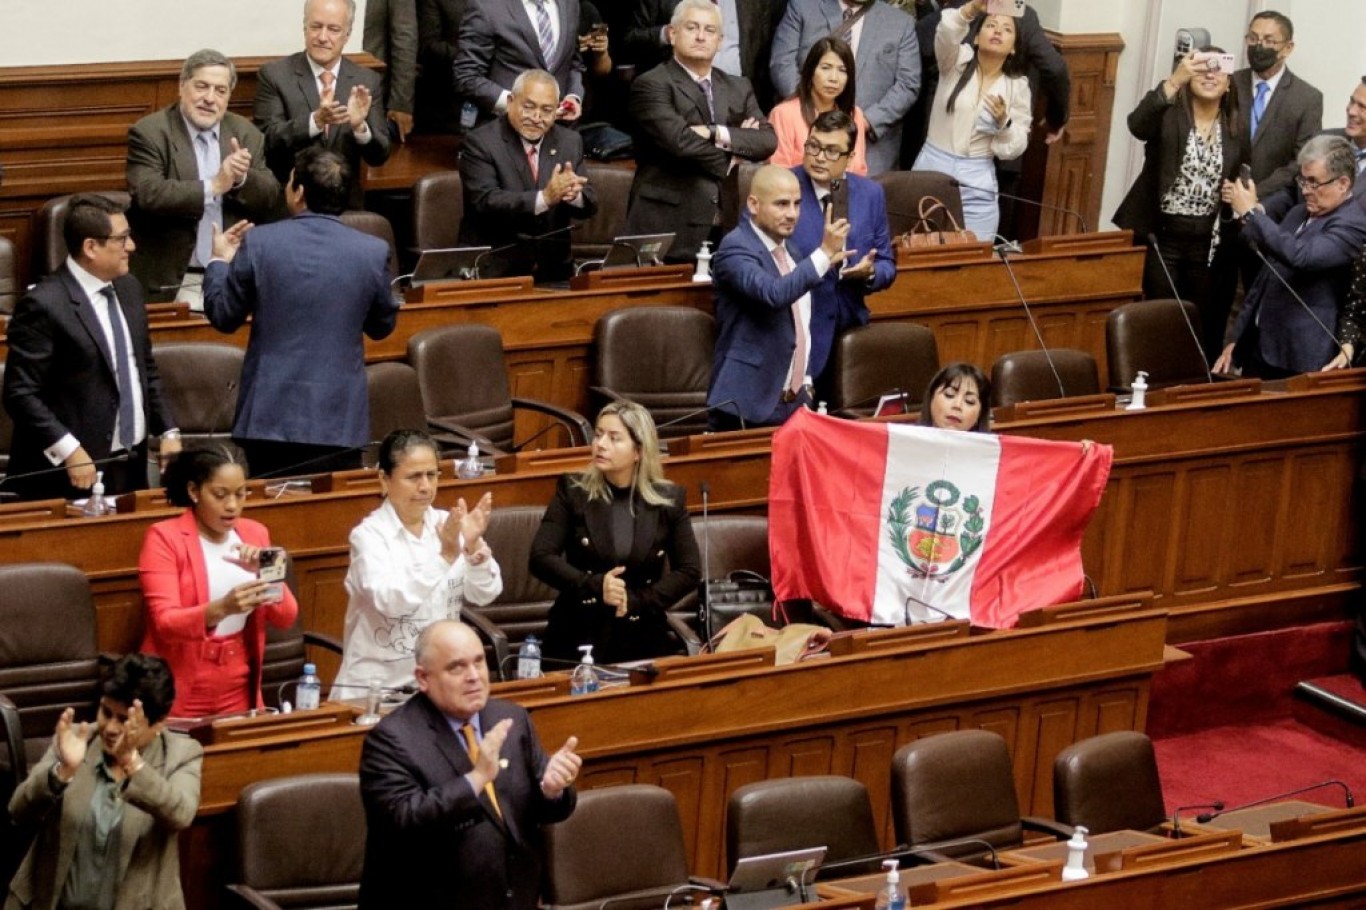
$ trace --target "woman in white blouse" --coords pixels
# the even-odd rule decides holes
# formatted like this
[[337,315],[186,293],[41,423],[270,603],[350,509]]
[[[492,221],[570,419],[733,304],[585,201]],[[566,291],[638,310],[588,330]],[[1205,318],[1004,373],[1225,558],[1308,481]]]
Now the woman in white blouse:
[[351,563],[344,583],[349,598],[345,624],[343,662],[335,681],[339,697],[359,697],[373,679],[385,687],[399,687],[413,683],[415,639],[424,627],[436,619],[458,619],[465,601],[481,606],[494,600],[503,591],[500,569],[483,537],[492,510],[491,495],[486,493],[471,510],[461,498],[450,512],[432,507],[439,481],[438,447],[426,432],[401,430],[388,434],[379,449],[379,477],[385,501],[350,533]]
[[987,15],[972,43],[964,43],[973,21],[984,12],[985,0],[971,0],[959,9],[944,9],[935,36],[935,54],[941,77],[931,110],[926,142],[915,162],[914,169],[943,172],[960,180],[965,226],[985,241],[995,237],[999,223],[995,159],[1010,160],[1019,157],[1027,147],[1032,114],[1030,92],[1021,57],[1016,51],[1016,19],[1005,15]]

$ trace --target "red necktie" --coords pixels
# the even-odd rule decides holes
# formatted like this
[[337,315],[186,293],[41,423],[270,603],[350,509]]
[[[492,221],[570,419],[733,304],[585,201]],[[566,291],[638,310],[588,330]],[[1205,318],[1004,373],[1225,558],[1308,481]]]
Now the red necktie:
[[537,184],[539,180],[539,145],[527,146],[527,158],[533,180],[533,184]]

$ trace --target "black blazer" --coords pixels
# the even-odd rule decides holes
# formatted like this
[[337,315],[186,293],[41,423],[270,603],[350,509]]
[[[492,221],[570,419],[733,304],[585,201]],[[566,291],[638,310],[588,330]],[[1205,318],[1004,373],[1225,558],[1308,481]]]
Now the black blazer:
[[[1321,92],[1286,69],[1269,101],[1257,134],[1252,141],[1249,161],[1259,197],[1264,199],[1279,190],[1291,185],[1299,172],[1296,157],[1301,147],[1322,128],[1323,97]],[[1236,92],[1242,132],[1250,133],[1253,97],[1251,69],[1245,68],[1235,72],[1232,77],[1233,88]]]
[[701,575],[697,545],[686,508],[684,489],[670,485],[670,504],[656,507],[637,502],[634,540],[623,577],[628,591],[628,615],[618,620],[614,609],[601,602],[603,574],[621,564],[614,556],[610,502],[589,501],[586,493],[572,484],[572,475],[562,475],[531,547],[530,567],[534,576],[560,592],[550,612],[544,655],[563,660],[578,660],[580,645],[593,644],[595,661],[609,663],[658,656],[674,650],[663,613],[697,586]]
[[492,697],[478,717],[485,732],[507,717],[514,722],[500,755],[509,762],[493,783],[502,815],[501,820],[486,795],[474,793],[464,777],[473,768],[463,743],[448,721],[425,694],[419,693],[387,717],[365,738],[359,770],[362,797],[367,817],[366,848],[359,907],[379,909],[429,906],[434,895],[441,895],[442,906],[457,910],[533,910],[537,907],[541,862],[540,825],[562,821],[572,813],[577,798],[571,787],[555,802],[543,797],[539,784],[548,760],[524,708]]

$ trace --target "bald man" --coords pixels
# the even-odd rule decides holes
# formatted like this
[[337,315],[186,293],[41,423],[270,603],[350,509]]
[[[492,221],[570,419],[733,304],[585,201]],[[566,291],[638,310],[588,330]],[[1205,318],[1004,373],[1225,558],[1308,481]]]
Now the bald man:
[[851,228],[846,219],[827,219],[820,244],[810,255],[789,246],[800,214],[801,192],[797,177],[788,170],[767,164],[755,173],[745,205],[750,216],[723,238],[712,264],[718,334],[708,399],[710,428],[717,431],[782,424],[797,408],[811,405],[809,361],[811,346],[811,291],[819,285],[828,271],[846,260],[845,241]]

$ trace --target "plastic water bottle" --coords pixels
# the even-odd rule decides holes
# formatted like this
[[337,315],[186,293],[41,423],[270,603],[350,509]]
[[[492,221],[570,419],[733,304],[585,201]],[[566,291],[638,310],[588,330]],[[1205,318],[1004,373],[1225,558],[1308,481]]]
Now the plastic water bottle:
[[461,479],[473,479],[483,475],[483,466],[479,459],[479,450],[477,442],[472,441],[467,450],[467,458],[457,463],[457,476]]
[[887,872],[886,881],[883,888],[877,894],[875,905],[875,910],[905,910],[908,906],[908,898],[907,893],[900,883],[899,870],[899,862],[893,859],[884,861],[882,865]]
[[105,498],[105,487],[102,481],[103,472],[96,472],[96,479],[90,490],[89,495],[81,513],[86,517],[96,517],[107,514],[112,511]]
[[586,695],[599,691],[599,681],[592,656],[592,645],[585,645],[578,648],[583,654],[581,662],[574,670],[571,676],[571,683],[570,692],[571,696]]
[[523,643],[518,655],[517,670],[517,679],[534,679],[542,676],[541,651],[540,643],[534,635],[528,635]]
[[321,698],[321,682],[318,676],[315,664],[310,662],[304,664],[303,673],[298,682],[297,686],[296,701],[298,710],[309,710],[316,709],[320,706]]
[[1061,875],[1063,881],[1075,881],[1089,878],[1090,874],[1085,865],[1085,856],[1088,846],[1085,838],[1088,832],[1087,828],[1083,826],[1077,826],[1074,830],[1072,837],[1067,843],[1068,851],[1068,858]]

